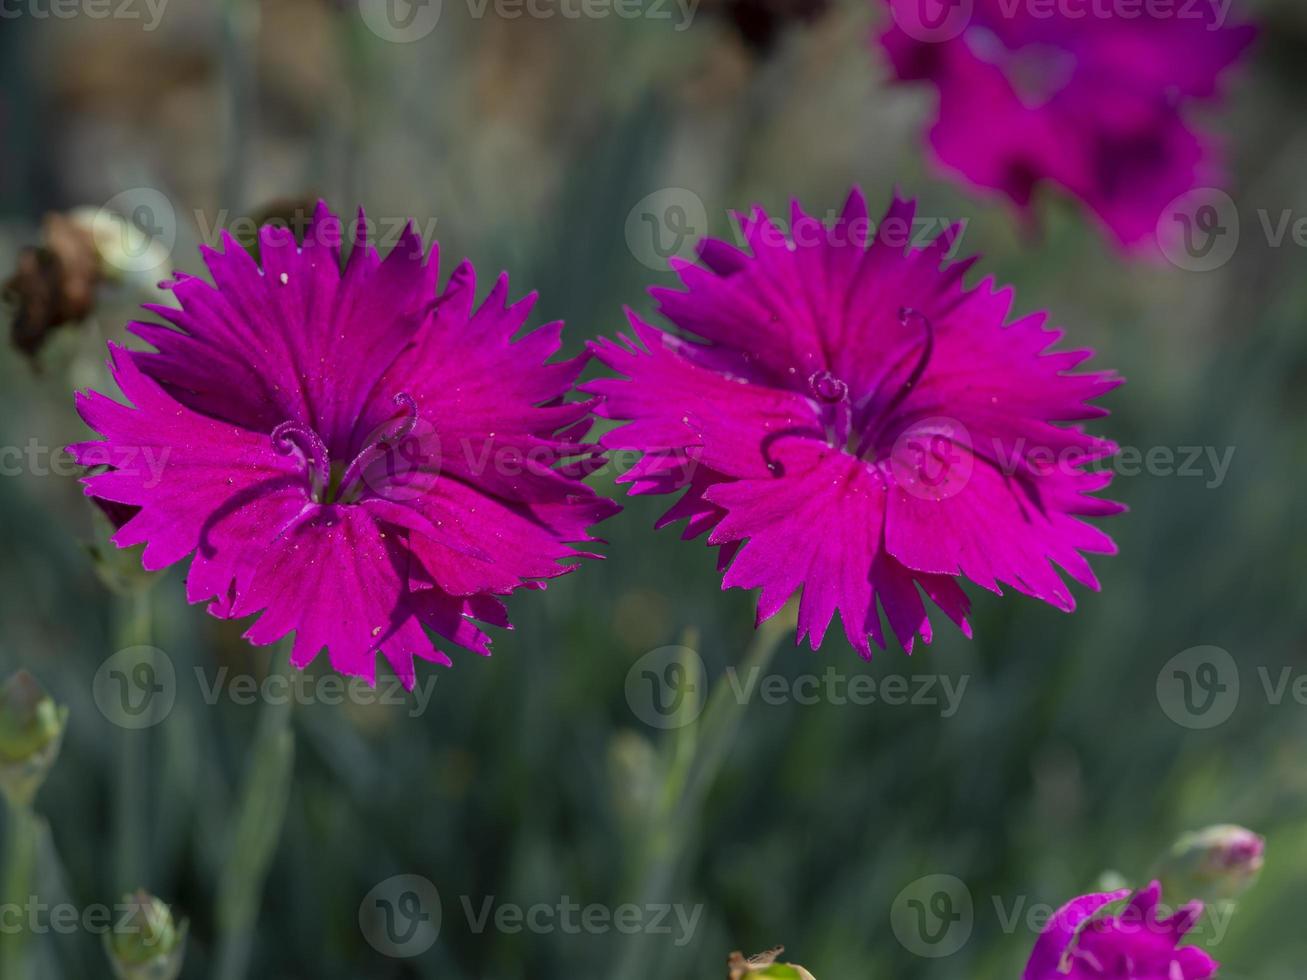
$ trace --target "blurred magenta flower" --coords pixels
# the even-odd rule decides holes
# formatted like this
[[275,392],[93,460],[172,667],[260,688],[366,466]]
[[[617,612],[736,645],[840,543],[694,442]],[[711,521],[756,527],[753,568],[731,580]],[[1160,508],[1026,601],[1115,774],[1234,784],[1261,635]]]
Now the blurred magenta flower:
[[942,166],[977,187],[1007,195],[1029,219],[1036,186],[1046,181],[1081,199],[1125,249],[1154,251],[1158,221],[1173,200],[1198,187],[1219,186],[1224,180],[1215,140],[1190,128],[1184,113],[1193,104],[1219,100],[1221,77],[1255,37],[1254,27],[1226,25],[1227,7],[1214,4],[1131,4],[1129,13],[1113,4],[1049,4],[1032,0],[888,0],[894,23],[880,38],[899,80],[930,82],[938,92],[938,112],[929,134],[930,145]]
[[1036,942],[1022,980],[1205,980],[1217,971],[1218,963],[1201,948],[1177,946],[1202,913],[1203,903],[1195,901],[1180,907],[1168,918],[1159,907],[1160,887],[1156,881],[1134,895],[1119,913],[1096,916],[1104,907],[1127,898],[1129,890],[1084,895],[1060,908]]
[[368,240],[366,219],[360,211],[352,252],[341,270],[342,222],[320,204],[299,248],[290,229],[266,226],[260,232],[261,267],[227,234],[221,251],[201,250],[215,284],[182,273],[168,285],[181,307],[147,306],[171,325],[133,323],[131,330],[157,349],[146,354],[111,345],[111,370],[131,408],[94,392],[78,393],[77,406],[86,423],[106,438],[69,447],[82,465],[109,467],[84,479],[87,495],[139,508],[112,539],[120,548],[144,544],[144,567],[159,569],[193,554],[186,594],[222,619],[260,615],[245,635],[253,644],[267,644],[295,631],[292,662],[303,669],[326,647],[334,669],[374,680],[378,650],[408,687],[415,683],[414,657],[449,664],[426,632],[486,655],[490,640],[479,624],[509,626],[500,597],[568,571],[589,526],[619,509],[578,481],[598,464],[596,448],[582,441],[590,425],[590,401],[563,401],[588,356],[546,364],[560,348],[562,323],[552,323],[513,340],[532,308],[534,296],[509,305],[507,276],[501,276],[478,308],[474,270],[463,262],[441,290],[435,249],[429,260],[411,223],[384,261]]
[[1082,552],[1114,553],[1111,538],[1077,518],[1117,513],[1121,505],[1088,496],[1110,484],[1111,473],[1085,467],[1115,452],[1115,444],[1059,423],[1107,414],[1088,403],[1121,383],[1113,373],[1071,373],[1092,352],[1047,350],[1060,338],[1041,312],[1007,323],[1014,295],[989,280],[968,289],[962,279],[974,260],[948,264],[961,232],[955,225],[922,249],[913,246],[915,204],[896,199],[880,226],[870,223],[864,198],[855,190],[831,228],[794,207],[788,232],[761,210],[740,218],[750,253],[711,238],[701,245],[702,266],[673,260],[686,290],[653,289],[662,313],[691,337],[673,335],[629,314],[635,337],[597,343],[597,357],[629,380],[600,379],[582,387],[604,397],[597,413],[630,423],[604,434],[604,447],[644,454],[622,478],[633,494],[686,492],[658,524],[686,519],[685,539],[710,531],[708,543],[719,547],[725,587],[760,588],[759,621],[774,615],[800,587],[799,636],[817,649],[837,609],[852,646],[869,658],[869,636],[884,647],[878,600],[894,634],[910,653],[916,634],[928,643],[932,633],[919,588],[970,636],[963,576],[997,593],[1001,583],[1070,611],[1075,602],[1053,563],[1090,588],[1099,586]]

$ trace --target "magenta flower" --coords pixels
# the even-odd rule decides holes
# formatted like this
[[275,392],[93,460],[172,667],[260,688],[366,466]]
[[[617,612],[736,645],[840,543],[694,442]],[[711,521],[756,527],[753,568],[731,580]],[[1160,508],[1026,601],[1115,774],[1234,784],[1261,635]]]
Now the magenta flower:
[[1156,881],[1134,895],[1119,914],[1097,915],[1104,907],[1127,898],[1129,890],[1083,895],[1059,909],[1037,941],[1023,975],[1023,980],[1205,980],[1216,972],[1219,964],[1201,948],[1177,946],[1202,913],[1203,904],[1197,901],[1186,904],[1166,918],[1158,907],[1161,888]]
[[480,624],[509,626],[500,597],[568,571],[589,526],[619,509],[578,481],[596,466],[595,448],[583,442],[592,403],[564,400],[587,357],[546,364],[560,346],[562,323],[552,323],[513,340],[532,308],[534,296],[508,305],[508,278],[501,276],[478,308],[474,271],[463,262],[440,289],[435,249],[429,261],[411,223],[384,262],[367,239],[362,212],[349,260],[341,270],[341,221],[320,204],[299,248],[288,228],[264,227],[259,234],[262,268],[226,234],[223,251],[201,250],[215,284],[181,274],[169,285],[180,307],[147,306],[172,326],[134,322],[131,330],[157,349],[144,354],[111,345],[111,370],[130,407],[95,392],[78,393],[78,412],[104,439],[69,447],[82,465],[110,467],[85,478],[87,495],[138,509],[113,538],[120,548],[144,544],[143,565],[156,570],[192,555],[186,595],[221,619],[260,615],[245,635],[254,644],[268,644],[294,631],[292,662],[303,669],[326,647],[335,670],[374,680],[378,650],[408,687],[415,681],[414,657],[449,664],[427,633],[485,655],[490,641]]
[[1152,249],[1158,223],[1169,204],[1192,189],[1223,183],[1222,170],[1214,141],[1189,127],[1184,114],[1191,104],[1218,100],[1221,74],[1235,62],[1256,34],[1251,26],[1227,26],[1214,4],[1133,5],[1130,15],[1114,12],[1111,4],[1037,4],[1015,0],[888,0],[894,22],[881,38],[899,80],[930,82],[938,92],[938,113],[928,139],[942,167],[977,187],[1008,196],[1028,218],[1036,186],[1047,181],[1082,201],[1126,250]]
[[925,248],[907,247],[915,205],[897,199],[879,228],[872,231],[863,197],[855,189],[830,229],[795,206],[788,235],[760,209],[741,221],[751,254],[714,239],[701,244],[702,266],[674,263],[686,290],[652,289],[663,314],[692,337],[672,335],[629,315],[636,337],[598,343],[597,357],[630,380],[601,379],[583,387],[604,397],[598,414],[630,422],[604,435],[605,448],[644,454],[623,479],[635,494],[685,492],[658,526],[686,518],[686,539],[710,530],[708,544],[719,547],[725,587],[761,588],[758,621],[774,615],[800,587],[799,635],[817,649],[836,609],[852,646],[870,657],[869,636],[884,646],[878,600],[892,631],[910,653],[916,635],[932,637],[921,590],[970,636],[962,576],[998,593],[1001,583],[1070,611],[1075,602],[1053,563],[1090,588],[1099,586],[1082,552],[1114,553],[1111,538],[1077,518],[1118,513],[1120,505],[1088,496],[1108,485],[1112,474],[1085,468],[1116,450],[1114,444],[1059,423],[1107,414],[1087,403],[1121,383],[1112,373],[1071,373],[1089,351],[1048,352],[1061,333],[1046,329],[1044,313],[1006,322],[1014,296],[988,281],[968,290],[962,278],[973,262],[944,263],[960,232],[955,226]]

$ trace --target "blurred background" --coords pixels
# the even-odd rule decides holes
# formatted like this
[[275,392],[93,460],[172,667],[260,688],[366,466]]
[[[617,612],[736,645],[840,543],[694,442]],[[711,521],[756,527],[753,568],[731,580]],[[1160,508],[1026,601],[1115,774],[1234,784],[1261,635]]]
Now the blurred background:
[[[1094,429],[1153,459],[1124,465],[1111,493],[1131,508],[1109,525],[1122,553],[1094,563],[1104,585],[1068,617],[1037,601],[973,590],[975,641],[938,621],[936,642],[909,657],[894,647],[863,664],[834,627],[819,654],[786,642],[770,666],[782,693],[691,719],[712,687],[727,690],[753,636],[753,596],[721,590],[713,551],[650,528],[668,501],[638,498],[604,527],[609,559],[509,603],[516,630],[497,636],[493,658],[457,657],[454,669],[419,666],[419,701],[295,704],[294,776],[280,832],[275,811],[238,821],[242,781],[262,755],[259,700],[232,696],[231,678],[266,676],[269,656],[238,639],[242,628],[185,605],[179,568],[144,593],[105,586],[104,531],[57,448],[85,433],[71,406],[73,387],[107,387],[103,353],[160,277],[148,266],[99,287],[73,323],[0,355],[0,445],[9,448],[0,489],[0,669],[28,668],[70,713],[62,751],[35,805],[48,827],[35,876],[40,900],[84,910],[143,885],[190,921],[184,978],[214,977],[234,905],[250,914],[250,978],[720,978],[729,952],[780,945],[821,980],[1018,977],[1040,924],[1026,914],[1091,889],[1110,871],[1137,885],[1181,831],[1233,821],[1267,835],[1266,871],[1231,916],[1201,936],[1232,978],[1297,978],[1307,947],[1299,921],[1307,888],[1306,661],[1307,247],[1266,232],[1307,217],[1307,11],[1295,0],[1236,3],[1231,15],[1261,23],[1259,43],[1234,77],[1228,104],[1203,120],[1227,145],[1242,235],[1231,260],[1211,272],[1123,260],[1077,207],[1046,194],[1038,233],[940,177],[921,148],[934,97],[926,87],[895,87],[874,37],[883,11],[858,0],[704,0],[695,8],[643,3],[640,16],[531,16],[470,0],[403,8],[322,0],[116,0],[73,7],[7,0],[0,28],[0,269],[7,278],[51,211],[87,207],[146,217],[167,265],[199,274],[198,243],[323,197],[345,213],[362,204],[392,239],[407,216],[440,242],[446,269],[467,255],[484,283],[508,269],[516,294],[539,290],[536,322],[565,317],[569,349],[623,328],[623,304],[649,313],[645,286],[669,282],[664,258],[704,230],[731,236],[729,209],[798,199],[822,215],[860,183],[878,215],[895,187],[920,199],[923,216],[967,222],[961,253],[985,253],[979,272],[1015,284],[1020,310],[1042,309],[1128,379]],[[174,674],[167,710],[145,728],[123,728],[95,691],[106,660],[142,642],[161,650]],[[97,933],[44,928],[31,942],[33,978],[109,976]],[[439,925],[406,944],[381,934],[367,898],[397,887],[425,880],[439,896]],[[500,908],[639,906],[638,928],[564,928],[562,912],[516,927]],[[947,875],[943,946],[904,933],[903,907],[932,875]],[[642,663],[666,673],[673,662],[695,679],[674,723],[650,713]],[[251,839],[270,854],[266,882],[248,901],[221,883]],[[872,704],[793,684],[828,672],[879,684]],[[679,792],[684,766],[707,766],[702,793]]]

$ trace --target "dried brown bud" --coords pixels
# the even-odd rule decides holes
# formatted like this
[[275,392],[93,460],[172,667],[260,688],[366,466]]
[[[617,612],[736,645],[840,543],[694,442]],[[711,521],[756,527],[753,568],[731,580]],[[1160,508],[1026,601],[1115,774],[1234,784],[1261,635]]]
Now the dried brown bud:
[[83,320],[94,308],[96,288],[100,280],[100,263],[91,231],[63,213],[49,213],[43,221],[41,245],[22,250],[14,274],[3,287],[4,299],[15,307],[12,344],[30,358],[34,358],[47,341],[51,332],[63,325]]

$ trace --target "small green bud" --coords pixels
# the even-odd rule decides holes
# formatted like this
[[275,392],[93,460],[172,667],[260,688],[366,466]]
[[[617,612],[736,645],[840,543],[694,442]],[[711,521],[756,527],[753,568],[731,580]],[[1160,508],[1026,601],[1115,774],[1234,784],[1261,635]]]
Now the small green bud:
[[120,596],[132,596],[149,590],[159,579],[158,574],[143,569],[141,559],[141,546],[121,550],[110,541],[119,528],[134,515],[134,508],[123,505],[91,498],[95,539],[85,547],[94,565],[95,571],[102,584],[113,593]]
[[105,948],[118,980],[176,980],[180,973],[184,959],[187,923],[176,926],[170,908],[163,902],[142,890],[124,898],[125,914],[118,916],[113,931],[105,936]]
[[733,952],[728,959],[728,980],[815,980],[812,974],[804,968],[795,964],[776,962],[784,948],[779,946],[765,952],[746,957],[739,951]]
[[11,676],[0,690],[0,789],[13,806],[28,808],[57,758],[67,718],[67,708],[58,706],[28,671],[20,670]]
[[748,975],[756,980],[816,980],[804,967],[793,964],[781,964],[777,963],[770,966],[760,971],[755,971]]
[[644,832],[643,825],[657,808],[658,796],[667,774],[663,770],[663,764],[652,742],[641,734],[627,730],[616,732],[609,744],[608,760],[613,806],[626,827],[639,829]]
[[1158,874],[1167,893],[1178,901],[1196,898],[1211,902],[1235,898],[1254,883],[1263,865],[1265,842],[1260,835],[1237,825],[1215,825],[1180,837],[1159,865]]

